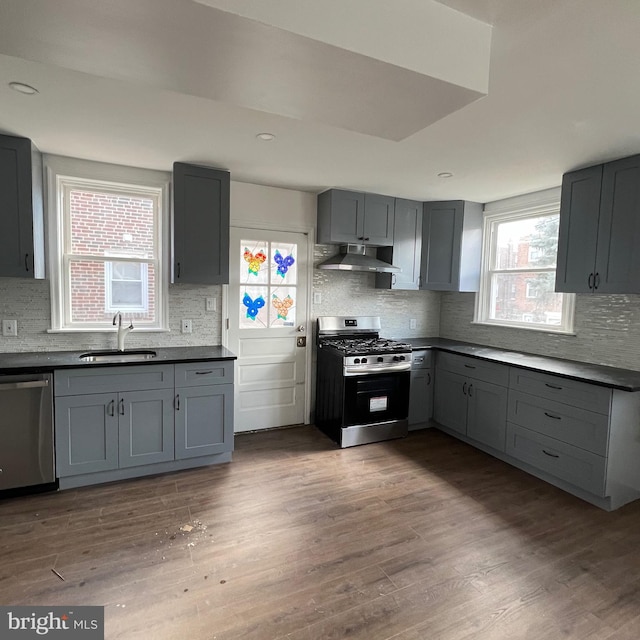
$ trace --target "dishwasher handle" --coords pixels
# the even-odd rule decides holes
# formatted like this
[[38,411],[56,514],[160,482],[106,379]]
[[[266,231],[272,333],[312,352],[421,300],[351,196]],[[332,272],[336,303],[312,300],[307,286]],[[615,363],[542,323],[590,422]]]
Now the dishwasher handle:
[[47,387],[49,386],[49,382],[48,378],[43,380],[38,380],[18,382],[4,383],[0,383],[0,391],[6,391],[10,390],[30,388]]

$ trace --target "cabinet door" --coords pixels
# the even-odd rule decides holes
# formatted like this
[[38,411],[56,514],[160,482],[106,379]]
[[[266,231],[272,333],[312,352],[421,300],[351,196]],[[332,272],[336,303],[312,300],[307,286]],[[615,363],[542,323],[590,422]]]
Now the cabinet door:
[[154,390],[120,393],[118,400],[119,436],[119,467],[123,468],[174,460],[174,391],[169,389]]
[[415,426],[424,426],[431,419],[433,411],[433,377],[431,369],[426,368],[424,369],[413,369],[411,372],[411,379],[409,412],[408,421],[410,430]]
[[555,291],[561,292],[573,292],[578,293],[589,292],[592,288],[598,238],[598,228],[603,170],[602,164],[581,170],[565,174],[562,183]]
[[175,458],[182,459],[233,451],[233,385],[213,385],[196,387],[182,387],[176,389],[175,412]]
[[393,264],[402,270],[398,273],[376,273],[376,288],[407,290],[417,290],[419,286],[422,237],[423,203],[414,201],[395,199],[393,246],[380,248],[377,253],[377,258]]
[[465,435],[467,431],[467,399],[466,390],[469,384],[466,377],[443,370],[438,369],[436,373],[434,408],[434,419],[444,426]]
[[208,284],[227,284],[229,280],[229,239],[230,175],[227,171],[175,162],[173,171],[174,185],[174,222],[173,229],[174,259],[174,282],[179,283]]
[[425,202],[424,207],[420,288],[432,290],[453,291],[457,290],[459,286],[462,234],[463,228],[464,204],[461,200],[451,202]]
[[468,401],[467,428],[467,436],[477,441],[485,444],[499,451],[505,452],[505,441],[507,414],[507,406],[508,388],[493,384],[473,379],[471,379],[467,389]]
[[595,268],[595,291],[601,293],[640,293],[640,280],[637,276],[640,272],[640,216],[640,155],[605,164],[603,170],[601,203],[598,233],[597,254]]
[[362,243],[364,231],[364,201],[365,197],[363,193],[332,189],[318,195],[318,217],[317,222],[318,242],[322,244],[332,244]]
[[0,210],[1,214],[0,253],[0,276],[9,277],[34,277],[32,180],[31,143],[28,139],[9,136],[0,136]]
[[394,238],[394,221],[395,199],[392,197],[366,193],[364,199],[364,209],[365,213],[364,220],[363,235],[360,239],[360,242],[370,245],[385,246],[392,246]]
[[55,397],[55,421],[56,467],[57,477],[63,477],[94,472],[118,469],[118,429],[117,396],[113,394],[91,394],[77,396]]

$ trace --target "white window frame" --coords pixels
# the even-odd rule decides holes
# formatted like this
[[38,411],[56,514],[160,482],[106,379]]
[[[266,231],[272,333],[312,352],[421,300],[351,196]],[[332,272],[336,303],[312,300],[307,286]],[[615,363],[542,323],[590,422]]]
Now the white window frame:
[[[48,268],[51,296],[51,332],[92,332],[113,331],[111,320],[100,323],[71,322],[70,295],[70,284],[68,274],[69,259],[86,256],[73,256],[64,250],[70,243],[70,237],[64,237],[69,229],[65,192],[71,187],[108,189],[146,197],[152,197],[156,200],[157,216],[155,223],[155,257],[147,261],[153,263],[156,276],[156,318],[153,324],[138,324],[135,331],[168,331],[169,237],[170,173],[88,161],[45,154],[44,159],[48,237]],[[127,256],[103,256],[99,261],[127,261]],[[131,256],[134,261],[140,262],[140,258]]]
[[486,204],[484,210],[483,241],[480,285],[475,302],[474,323],[495,326],[516,328],[536,331],[574,335],[575,294],[563,293],[562,323],[558,325],[491,319],[491,275],[498,272],[519,273],[541,272],[545,271],[555,273],[556,268],[531,268],[493,269],[497,227],[499,223],[559,213],[560,205],[560,187]]

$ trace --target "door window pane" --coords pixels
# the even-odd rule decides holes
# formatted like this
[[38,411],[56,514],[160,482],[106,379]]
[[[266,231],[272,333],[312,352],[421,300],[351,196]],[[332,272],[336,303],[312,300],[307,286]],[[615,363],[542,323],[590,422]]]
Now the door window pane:
[[269,280],[268,243],[252,240],[242,240],[240,250],[240,282],[248,285],[263,284],[267,284]]
[[268,300],[269,288],[265,286],[250,286],[241,288],[240,303],[240,311],[239,320],[240,328],[246,329],[265,328],[268,326],[269,309]]
[[271,294],[270,327],[292,327],[295,325],[296,313],[296,287],[272,287],[270,290]]
[[291,244],[271,243],[271,283],[275,285],[285,284],[290,285],[295,285],[297,277],[297,264],[296,260],[297,254],[297,248],[296,244]]

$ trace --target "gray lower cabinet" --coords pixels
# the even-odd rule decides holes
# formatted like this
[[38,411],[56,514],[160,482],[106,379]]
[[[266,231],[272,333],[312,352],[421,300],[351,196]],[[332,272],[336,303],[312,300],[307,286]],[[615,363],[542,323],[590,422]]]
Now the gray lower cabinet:
[[68,476],[172,460],[174,456],[173,429],[173,391],[165,389],[102,394],[90,394],[56,398],[55,420],[56,428],[56,468],[58,477]]
[[170,365],[141,365],[126,367],[98,367],[55,371],[55,410],[56,473],[61,488],[65,488],[230,460],[233,442],[233,361],[210,362]]
[[434,412],[434,419],[443,426],[474,441],[488,446],[497,451],[504,451],[505,443],[508,388],[508,367],[506,366],[447,353],[439,353],[437,361]]
[[433,415],[433,371],[432,362],[433,354],[431,350],[417,350],[412,353],[411,385],[410,390],[409,415],[408,418],[409,430],[415,430],[427,427]]
[[231,451],[233,447],[233,403],[234,399],[233,376],[233,365],[227,362],[215,362],[211,363],[187,363],[175,365],[176,394],[175,415],[175,459],[185,459]]

